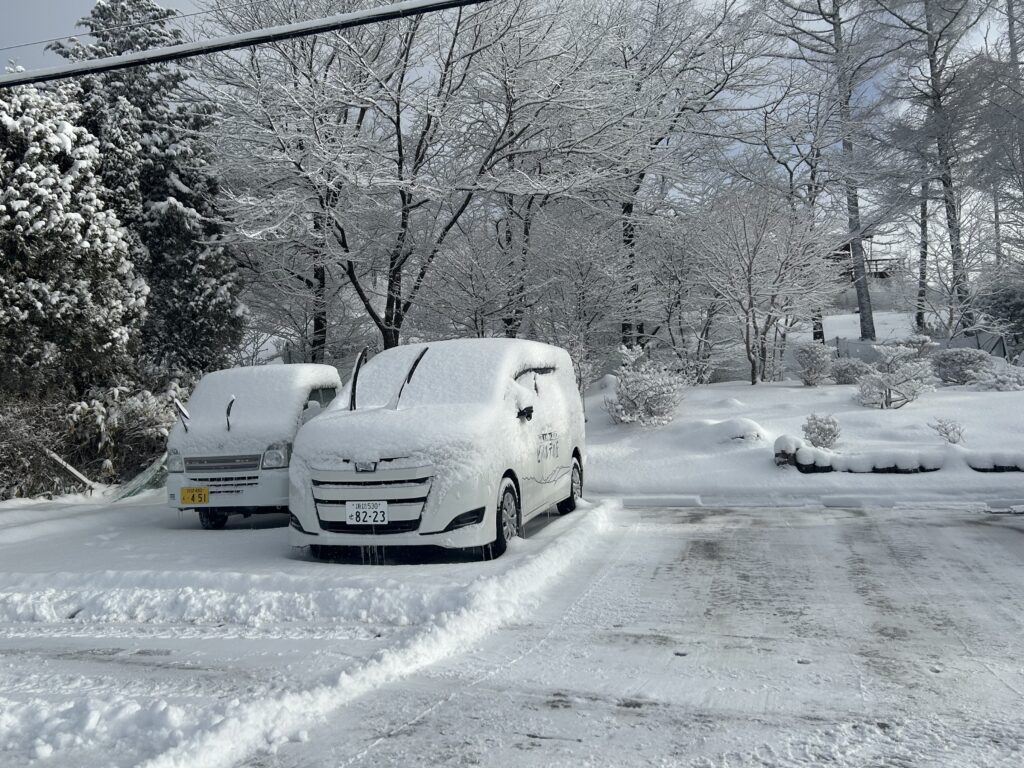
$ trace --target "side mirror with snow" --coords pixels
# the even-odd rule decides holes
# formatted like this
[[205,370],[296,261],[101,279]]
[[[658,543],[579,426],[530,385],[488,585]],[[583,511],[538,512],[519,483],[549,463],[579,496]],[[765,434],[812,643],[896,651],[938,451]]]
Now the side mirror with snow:
[[516,410],[516,417],[521,422],[532,420],[534,413],[534,409],[537,398],[534,388],[525,386],[518,380],[511,383],[506,397],[513,403]]

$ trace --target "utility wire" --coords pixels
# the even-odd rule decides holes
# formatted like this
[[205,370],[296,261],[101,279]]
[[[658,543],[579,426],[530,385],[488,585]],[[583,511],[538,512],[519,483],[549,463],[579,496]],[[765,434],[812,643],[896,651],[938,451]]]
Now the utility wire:
[[265,4],[270,0],[248,0],[248,2],[237,3],[233,5],[225,6],[183,14],[179,13],[162,19],[145,21],[108,27],[93,31],[85,31],[64,36],[7,46],[0,47],[0,52],[15,50],[69,40],[78,37],[94,37],[104,33],[139,28],[167,22],[174,22],[222,11]]
[[408,0],[349,13],[268,28],[212,39],[146,50],[118,56],[83,60],[66,65],[31,71],[13,72],[0,76],[0,90],[25,84],[46,82],[185,59],[203,55],[244,48],[277,41],[304,37],[432,12],[486,3],[492,0]]

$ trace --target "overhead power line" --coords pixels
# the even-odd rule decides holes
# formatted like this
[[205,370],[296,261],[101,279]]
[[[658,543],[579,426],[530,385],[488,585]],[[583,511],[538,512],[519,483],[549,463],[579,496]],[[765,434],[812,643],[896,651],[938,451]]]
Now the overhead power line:
[[258,30],[202,41],[154,49],[113,57],[79,61],[62,66],[31,71],[10,73],[0,77],[0,90],[20,85],[38,83],[185,59],[203,55],[346,29],[399,18],[484,3],[491,0],[408,0],[392,4],[345,14]]
[[87,30],[58,37],[1,47],[0,52],[5,52],[70,40],[79,37],[95,37],[103,33],[117,31],[140,28],[168,22],[176,22],[221,11],[262,4],[269,0],[249,0],[238,4],[182,14],[177,13],[164,19],[156,19],[112,26],[95,30]]

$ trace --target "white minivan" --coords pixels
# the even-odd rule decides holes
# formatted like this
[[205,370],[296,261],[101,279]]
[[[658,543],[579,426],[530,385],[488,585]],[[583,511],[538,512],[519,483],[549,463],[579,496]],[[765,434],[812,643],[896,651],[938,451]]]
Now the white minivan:
[[571,360],[565,350],[537,342],[512,339],[461,339],[398,347],[382,352],[355,370],[350,382],[324,415],[303,429],[296,439],[290,471],[291,544],[311,547],[314,556],[322,556],[329,546],[434,545],[449,548],[483,547],[486,556],[499,556],[530,518],[556,504],[562,513],[573,510],[581,494],[585,461],[584,415]]
[[285,364],[235,368],[208,373],[197,383],[186,406],[179,406],[179,418],[168,436],[168,502],[179,509],[197,509],[202,528],[223,529],[230,515],[288,511],[288,468],[293,441],[301,426],[322,413],[335,396],[341,384],[337,370],[333,366],[313,364]]

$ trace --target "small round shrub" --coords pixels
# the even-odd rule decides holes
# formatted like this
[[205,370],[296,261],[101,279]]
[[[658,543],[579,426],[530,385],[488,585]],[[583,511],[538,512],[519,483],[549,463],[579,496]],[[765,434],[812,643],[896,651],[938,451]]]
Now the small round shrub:
[[832,374],[833,358],[833,350],[820,342],[805,342],[796,345],[796,359],[800,369],[799,373],[801,381],[808,386],[815,386],[823,382]]
[[855,384],[865,375],[872,372],[874,370],[871,365],[864,361],[857,358],[841,358],[834,362],[832,368],[832,375],[836,384]]
[[622,346],[619,350],[622,361],[616,373],[617,383],[615,398],[605,398],[606,407],[614,423],[639,423],[644,426],[660,426],[672,421],[676,407],[682,398],[685,388],[691,383],[684,375],[659,362],[646,357],[644,349]]
[[932,367],[935,374],[943,383],[960,385],[970,383],[982,377],[994,369],[994,362],[991,356],[983,350],[968,348],[943,349],[932,356]]
[[834,417],[830,415],[820,415],[811,413],[808,417],[802,427],[805,439],[814,447],[825,448],[833,448],[840,435],[840,426]]
[[962,424],[954,420],[939,418],[927,425],[932,428],[945,443],[952,445],[956,445],[962,442],[965,430]]

